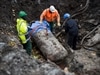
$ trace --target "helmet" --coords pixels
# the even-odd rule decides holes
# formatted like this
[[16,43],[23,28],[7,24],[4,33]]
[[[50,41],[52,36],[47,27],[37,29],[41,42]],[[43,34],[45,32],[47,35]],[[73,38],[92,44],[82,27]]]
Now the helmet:
[[63,17],[64,19],[69,18],[70,18],[70,14],[69,13],[65,13]]
[[19,17],[23,17],[27,16],[26,12],[22,11],[19,12]]
[[51,12],[55,12],[56,9],[55,8],[52,4],[49,8]]

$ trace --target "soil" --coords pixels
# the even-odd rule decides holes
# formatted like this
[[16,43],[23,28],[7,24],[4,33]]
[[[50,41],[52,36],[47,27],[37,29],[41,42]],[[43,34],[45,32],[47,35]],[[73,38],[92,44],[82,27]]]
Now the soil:
[[[67,12],[71,14],[73,18],[77,20],[79,27],[79,35],[78,44],[77,46],[79,47],[77,52],[76,50],[74,55],[75,57],[76,55],[75,60],[76,58],[75,63],[72,64],[73,60],[71,63],[67,62],[67,65],[62,65],[63,63],[60,64],[60,67],[63,67],[64,70],[65,66],[68,66],[70,71],[74,72],[76,71],[76,74],[81,75],[100,75],[100,69],[96,68],[94,68],[94,66],[92,66],[93,68],[91,69],[91,67],[86,67],[86,65],[84,63],[87,63],[88,59],[89,60],[92,61],[95,59],[98,59],[99,61],[95,60],[95,62],[88,62],[89,63],[93,63],[91,64],[93,65],[100,66],[100,64],[99,64],[95,64],[99,62],[100,63],[100,55],[99,57],[100,50],[94,51],[92,52],[97,55],[94,59],[94,57],[94,56],[89,57],[87,58],[86,56],[86,62],[83,63],[81,63],[81,59],[87,54],[87,56],[91,56],[88,53],[91,53],[91,51],[88,51],[81,46],[81,42],[84,36],[87,34],[97,26],[100,24],[100,0],[1,0],[0,3],[0,35],[0,42],[4,42],[8,44],[13,45],[10,41],[7,40],[10,40],[6,38],[9,36],[11,37],[15,36],[18,40],[16,29],[16,20],[18,16],[18,12],[21,10],[22,10],[26,11],[28,15],[27,19],[29,23],[36,20],[39,20],[40,15],[42,11],[46,8],[47,8],[51,5],[54,5],[59,12],[61,17],[61,23],[62,25],[64,21],[63,16],[63,14]],[[63,46],[67,46],[65,44],[65,33],[63,32],[57,39],[61,42]],[[79,71],[80,67],[79,64],[77,65],[78,67],[79,69],[77,70],[74,69],[78,68],[76,66],[73,68],[72,69],[73,65],[77,64],[77,62],[83,64],[85,65],[85,68],[89,69],[91,70],[87,70],[85,69],[84,72],[82,68],[82,71]],[[83,46],[87,41],[87,40],[91,38],[92,35],[93,37],[95,33],[94,33],[89,36],[91,37],[86,38],[83,42]],[[35,46],[33,51],[37,51],[35,49],[37,49],[36,46]],[[18,41],[17,44],[19,44],[19,49],[21,46]],[[88,5],[86,5],[86,2],[89,1]],[[37,54],[41,54],[40,52],[36,52]],[[56,30],[60,30],[56,27],[55,28]],[[58,32],[60,31],[56,31],[56,35]],[[69,61],[71,60],[67,59],[65,59]],[[83,52],[83,56],[79,56],[82,55],[82,54]],[[85,4],[86,6],[84,9]],[[73,58],[72,56],[71,58]],[[79,58],[77,57],[81,57]],[[81,10],[82,9],[84,10]],[[100,47],[100,44],[99,45]]]

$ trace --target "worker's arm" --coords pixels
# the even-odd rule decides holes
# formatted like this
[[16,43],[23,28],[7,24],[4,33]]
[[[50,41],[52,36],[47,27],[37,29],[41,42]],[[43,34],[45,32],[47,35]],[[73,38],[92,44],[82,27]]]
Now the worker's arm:
[[60,16],[57,10],[57,25],[60,26],[61,26],[60,21]]
[[46,9],[45,9],[40,16],[40,22],[41,24],[43,20],[46,13]]

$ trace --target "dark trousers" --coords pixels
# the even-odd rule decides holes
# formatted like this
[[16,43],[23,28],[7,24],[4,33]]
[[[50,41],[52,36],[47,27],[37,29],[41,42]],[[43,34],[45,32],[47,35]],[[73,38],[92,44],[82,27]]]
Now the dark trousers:
[[69,34],[68,37],[68,44],[72,49],[76,50],[76,44],[78,35],[76,34]]
[[54,22],[47,22],[49,23],[51,32],[53,32],[53,30]]
[[26,42],[28,43],[23,44],[23,46],[26,51],[29,55],[31,55],[32,49],[32,44],[30,40],[28,41]]

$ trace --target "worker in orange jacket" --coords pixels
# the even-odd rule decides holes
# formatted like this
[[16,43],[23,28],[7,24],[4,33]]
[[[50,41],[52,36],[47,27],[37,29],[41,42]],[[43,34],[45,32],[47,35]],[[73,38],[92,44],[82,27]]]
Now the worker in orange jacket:
[[60,21],[60,16],[58,12],[52,4],[50,7],[44,10],[40,16],[40,22],[41,24],[43,20],[46,20],[49,24],[50,26],[50,30],[53,31],[54,22],[57,21],[57,25],[60,26],[61,26]]

